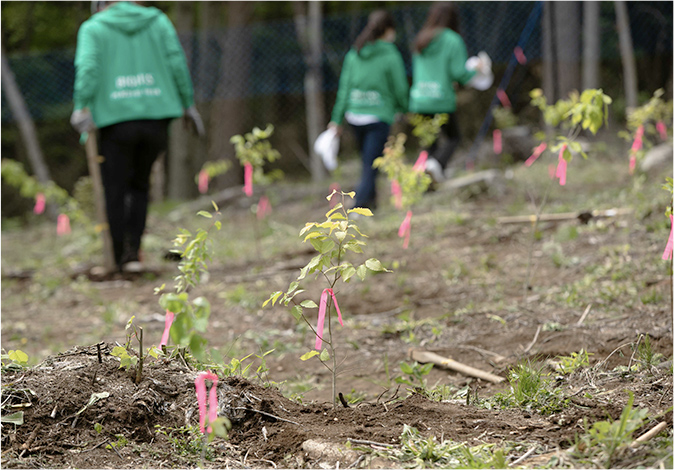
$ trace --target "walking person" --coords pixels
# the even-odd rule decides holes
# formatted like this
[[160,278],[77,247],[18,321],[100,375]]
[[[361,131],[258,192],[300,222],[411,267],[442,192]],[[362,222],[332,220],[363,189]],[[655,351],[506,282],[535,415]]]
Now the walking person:
[[108,221],[117,268],[124,271],[141,271],[140,257],[141,239],[145,228],[148,205],[151,168],[156,158],[168,147],[168,127],[171,119],[183,116],[191,121],[200,136],[204,134],[203,124],[193,101],[193,89],[184,54],[175,30],[167,16],[155,7],[142,7],[132,2],[93,2],[98,11],[81,25],[78,33],[75,63],[74,108],[70,122],[79,133],[99,130],[99,153],[103,158],[101,169]]
[[456,112],[457,108],[455,86],[456,82],[462,85],[469,84],[479,71],[481,76],[492,73],[487,64],[480,58],[475,63],[477,67],[471,70],[466,67],[467,57],[466,45],[459,33],[459,24],[458,9],[453,2],[437,2],[431,7],[424,25],[414,40],[412,64],[413,79],[410,91],[409,111],[431,117],[437,114],[448,114],[450,119],[441,127],[440,136],[428,150],[429,156],[426,165],[426,170],[437,183],[443,181],[445,169],[461,140],[461,134]]
[[356,190],[355,207],[376,208],[376,179],[378,171],[372,167],[374,160],[382,155],[396,113],[403,113],[407,111],[409,86],[402,57],[394,43],[396,36],[395,24],[392,16],[384,10],[376,10],[369,15],[367,25],[357,38],[344,60],[340,77],[338,92],[329,127],[335,127],[339,136],[342,132],[342,125],[345,120],[353,130],[360,150],[362,161],[362,173],[361,180]]

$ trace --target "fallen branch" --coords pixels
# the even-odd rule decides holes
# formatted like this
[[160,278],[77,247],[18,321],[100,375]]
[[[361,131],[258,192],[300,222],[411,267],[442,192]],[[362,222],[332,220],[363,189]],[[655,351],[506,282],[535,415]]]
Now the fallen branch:
[[385,447],[396,447],[395,445],[391,444],[376,442],[374,441],[357,439],[347,438],[347,442],[351,442],[355,444],[372,445],[380,446]]
[[422,363],[432,363],[463,374],[469,376],[479,378],[492,383],[499,383],[505,380],[504,378],[466,365],[452,359],[443,357],[437,354],[428,351],[412,349],[409,353],[412,360]]
[[[542,214],[538,216],[538,221],[560,221],[578,219],[585,224],[591,219],[596,218],[603,218],[614,217],[622,215],[626,215],[632,213],[632,208],[618,208],[620,209],[599,210],[575,212],[571,212],[552,214]],[[506,216],[497,218],[497,222],[501,224],[524,223],[534,223],[537,219],[536,214],[521,216]]]
[[592,307],[592,305],[590,302],[582,315],[576,324],[576,326],[581,326],[584,321],[589,313]]
[[661,422],[653,428],[647,432],[643,434],[634,440],[630,445],[630,447],[635,447],[653,438],[663,430],[666,428],[667,424],[666,422]]
[[531,348],[533,347],[537,340],[541,330],[541,326],[539,325],[537,328],[536,332],[532,341],[524,350],[524,353],[528,353]]
[[294,421],[293,421],[276,416],[266,412],[245,407],[235,407],[232,409],[238,410],[242,410],[254,412],[273,418],[277,420],[286,422],[297,425],[297,426],[301,426],[301,424]]

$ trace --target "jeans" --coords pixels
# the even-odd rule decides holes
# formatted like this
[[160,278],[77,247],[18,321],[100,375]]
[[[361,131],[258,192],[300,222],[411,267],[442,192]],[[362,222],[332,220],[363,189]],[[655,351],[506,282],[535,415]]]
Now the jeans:
[[141,244],[141,238],[145,228],[149,198],[150,176],[153,163],[159,155],[168,148],[168,125],[170,120],[143,120],[123,122],[100,128],[100,152],[102,157],[101,172],[104,188],[107,215],[114,252],[115,260],[118,266],[130,261],[137,261]]
[[[444,170],[461,142],[461,134],[457,120],[456,113],[450,113],[448,121],[442,126],[438,137],[428,150],[429,156],[434,158],[439,162]],[[435,114],[424,114],[424,116],[433,117]]]
[[372,165],[375,159],[383,155],[383,151],[389,134],[390,124],[383,122],[375,123],[361,126],[351,125],[361,152],[362,164],[362,177],[356,191],[355,207],[364,207],[372,209],[376,209],[376,178],[378,174],[378,170],[373,168]]

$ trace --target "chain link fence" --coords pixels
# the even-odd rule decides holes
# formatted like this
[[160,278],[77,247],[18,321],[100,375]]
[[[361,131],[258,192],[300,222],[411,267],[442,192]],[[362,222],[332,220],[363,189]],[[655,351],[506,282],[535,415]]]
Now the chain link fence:
[[[290,154],[298,154],[298,146],[307,151],[305,103],[303,93],[306,67],[293,20],[283,20],[237,28],[196,31],[181,37],[194,85],[196,101],[208,121],[209,103],[219,100],[243,100],[246,104],[244,128],[272,123],[287,135],[277,135],[281,152],[285,141],[292,141],[293,149]],[[78,175],[87,174],[85,165],[73,164],[71,156],[76,152],[81,153],[76,135],[67,123],[72,107],[74,48],[37,54],[12,55],[9,62],[32,117],[36,122],[47,160],[56,182],[70,189]],[[469,56],[483,50],[492,57],[497,84],[536,2],[459,2],[461,33],[465,40]],[[644,83],[659,79],[662,87],[671,77],[672,29],[672,2],[628,2],[634,48],[639,66],[660,64],[660,76],[639,77]],[[342,60],[356,37],[365,25],[368,11],[323,18],[323,53],[322,70],[326,118],[330,113],[337,89]],[[538,20],[524,49],[527,61],[519,78],[513,77],[511,101],[528,101],[527,93],[532,86],[540,86],[542,46],[542,20]],[[429,4],[391,9],[397,24],[397,43],[411,77],[411,43],[425,20]],[[601,43],[602,65],[613,63],[620,75],[620,57],[613,2],[601,2]],[[23,159],[20,139],[3,92],[1,111],[3,156]],[[488,106],[487,100],[484,105],[477,103],[473,112],[479,124]],[[475,129],[468,128],[467,138],[475,135]]]

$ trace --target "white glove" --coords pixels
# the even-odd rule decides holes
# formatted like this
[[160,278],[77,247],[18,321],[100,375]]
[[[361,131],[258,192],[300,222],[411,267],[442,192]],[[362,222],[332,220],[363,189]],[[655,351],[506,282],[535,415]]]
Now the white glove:
[[91,114],[88,109],[80,109],[74,111],[71,115],[70,122],[74,129],[80,134],[91,131],[96,127]]
[[193,105],[185,110],[185,116],[192,124],[194,129],[199,137],[203,137],[205,134],[205,130],[203,122],[201,117],[195,105]]
[[482,91],[488,89],[493,83],[494,77],[491,68],[491,60],[487,53],[483,51],[479,52],[477,57],[475,56],[471,57],[467,60],[465,65],[467,70],[476,70],[477,72],[467,83],[467,85]]

